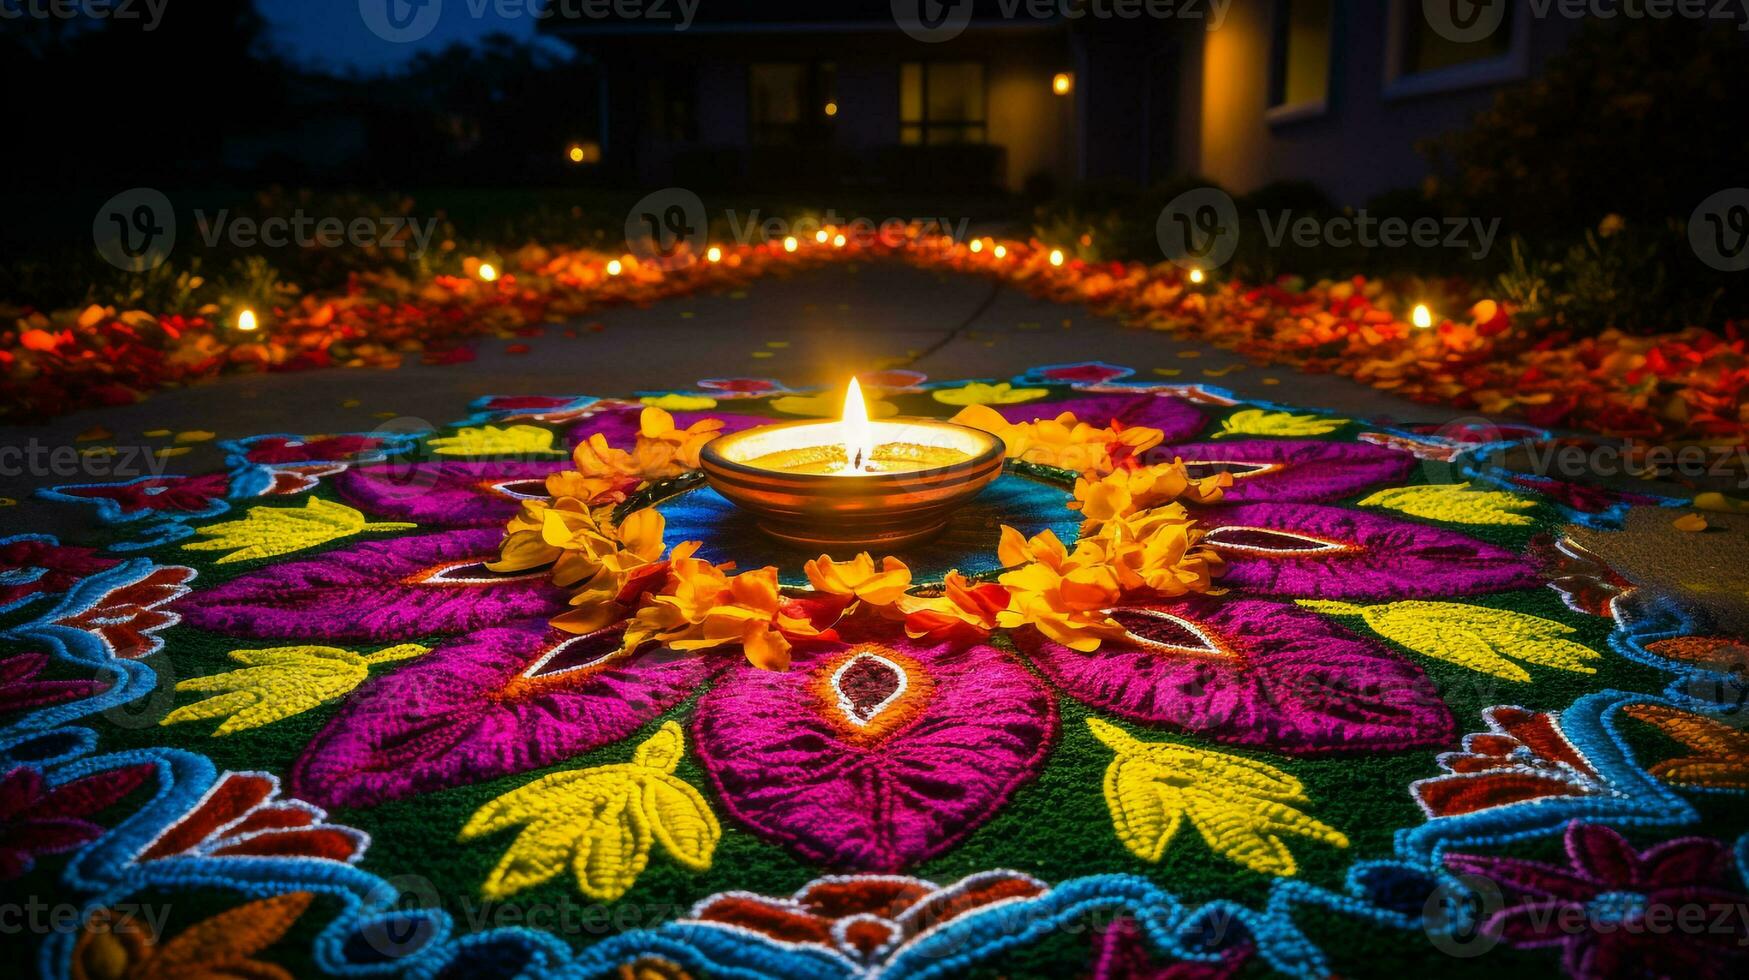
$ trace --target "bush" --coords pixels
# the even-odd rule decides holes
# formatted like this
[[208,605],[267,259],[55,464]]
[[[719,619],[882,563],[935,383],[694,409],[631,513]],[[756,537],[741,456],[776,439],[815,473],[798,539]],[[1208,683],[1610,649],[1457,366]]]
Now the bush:
[[1616,213],[1635,226],[1688,215],[1708,193],[1743,183],[1743,162],[1749,158],[1749,129],[1742,125],[1745,104],[1749,102],[1749,46],[1732,24],[1643,19],[1630,22],[1588,21],[1563,53],[1550,59],[1538,77],[1507,88],[1465,128],[1424,145],[1435,171],[1434,192],[1449,214],[1502,214],[1514,234],[1570,236]]

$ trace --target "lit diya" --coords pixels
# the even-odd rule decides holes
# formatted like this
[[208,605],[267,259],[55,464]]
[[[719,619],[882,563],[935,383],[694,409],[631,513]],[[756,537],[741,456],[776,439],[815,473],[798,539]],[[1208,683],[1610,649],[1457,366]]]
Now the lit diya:
[[951,514],[1000,474],[1005,454],[1004,442],[992,434],[955,423],[919,418],[869,419],[860,387],[854,377],[849,384],[841,420],[780,423],[719,437],[704,445],[700,462],[710,486],[735,505],[753,515],[762,531],[786,543],[827,552],[898,546],[923,540],[943,529]]

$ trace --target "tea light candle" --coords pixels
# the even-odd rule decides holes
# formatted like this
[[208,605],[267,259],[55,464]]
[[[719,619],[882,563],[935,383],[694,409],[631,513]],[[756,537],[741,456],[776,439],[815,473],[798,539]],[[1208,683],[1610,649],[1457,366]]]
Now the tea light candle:
[[735,505],[753,514],[761,529],[778,539],[805,547],[843,550],[879,545],[893,546],[923,539],[941,530],[953,510],[972,498],[1000,473],[1006,448],[995,435],[955,423],[917,418],[870,420],[859,383],[851,379],[840,420],[781,423],[720,437],[705,445],[700,463],[710,485]]

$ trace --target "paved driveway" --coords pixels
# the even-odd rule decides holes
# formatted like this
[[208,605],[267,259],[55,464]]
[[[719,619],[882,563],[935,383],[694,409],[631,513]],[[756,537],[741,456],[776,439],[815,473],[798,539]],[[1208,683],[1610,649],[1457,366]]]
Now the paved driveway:
[[[710,376],[765,376],[794,385],[837,384],[855,370],[903,364],[939,378],[1005,378],[1038,364],[1098,359],[1134,366],[1146,378],[1163,368],[1173,381],[1212,383],[1246,396],[1399,421],[1447,421],[1454,412],[1409,402],[1341,378],[1259,366],[1215,348],[1125,326],[1074,307],[1041,301],[978,278],[925,271],[893,263],[833,265],[760,281],[742,292],[710,294],[606,311],[570,338],[555,326],[543,338],[483,341],[473,364],[441,367],[411,363],[397,371],[330,371],[228,377],[201,386],[158,393],[139,405],[77,413],[44,426],[0,428],[0,442],[49,448],[72,445],[77,434],[101,425],[121,448],[169,446],[169,437],[146,438],[145,431],[208,430],[220,439],[272,432],[368,431],[390,418],[408,417],[442,425],[462,418],[468,401],[481,395],[515,393],[625,395],[640,390],[680,387]],[[1626,533],[1581,533],[1583,541],[1638,581],[1688,591],[1734,631],[1749,634],[1749,541],[1735,526],[1749,527],[1749,518],[1713,518],[1729,528],[1696,535],[1670,529],[1671,510],[1641,510],[1632,515]],[[77,475],[0,475],[0,495],[20,502],[0,512],[4,533],[47,530],[74,541],[89,533],[87,511],[30,499],[36,487],[80,481]],[[171,472],[200,473],[220,466],[219,455],[209,442],[167,462]],[[529,344],[527,354],[506,353],[512,342]]]

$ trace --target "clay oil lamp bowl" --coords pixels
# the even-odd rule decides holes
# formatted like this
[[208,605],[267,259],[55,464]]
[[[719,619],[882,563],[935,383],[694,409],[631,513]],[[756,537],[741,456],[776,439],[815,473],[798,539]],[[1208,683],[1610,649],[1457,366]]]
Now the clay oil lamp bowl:
[[859,385],[853,377],[848,387],[842,419],[835,421],[803,421],[774,424],[716,438],[703,447],[700,463],[709,485],[737,507],[751,514],[764,534],[801,549],[839,554],[865,550],[889,550],[925,540],[943,529],[954,510],[967,503],[1001,473],[1006,449],[998,436],[950,422],[919,418],[869,419]]

